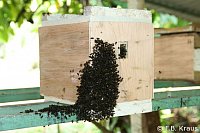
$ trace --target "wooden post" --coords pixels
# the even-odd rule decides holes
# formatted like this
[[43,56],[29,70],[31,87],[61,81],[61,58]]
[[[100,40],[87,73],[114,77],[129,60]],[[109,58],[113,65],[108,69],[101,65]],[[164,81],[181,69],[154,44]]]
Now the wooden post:
[[142,114],[135,114],[130,116],[131,122],[131,132],[134,133],[142,133]]
[[97,4],[97,6],[103,6],[102,1],[103,0],[96,0]]
[[158,126],[161,126],[160,122],[160,118],[159,111],[154,111],[156,112],[153,112],[142,114],[142,133],[159,133],[159,131],[157,129]]
[[128,0],[128,8],[132,9],[130,8],[135,9],[144,9],[144,2],[145,4],[144,0]]

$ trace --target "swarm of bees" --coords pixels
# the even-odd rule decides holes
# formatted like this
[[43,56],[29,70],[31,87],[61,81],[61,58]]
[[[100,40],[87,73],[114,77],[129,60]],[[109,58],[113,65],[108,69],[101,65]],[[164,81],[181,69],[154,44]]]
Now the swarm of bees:
[[104,41],[96,37],[95,42],[95,46],[93,47],[93,51],[89,56],[90,59],[82,66],[84,66],[82,70],[80,70],[79,75],[80,84],[77,88],[77,92],[78,98],[74,105],[67,106],[59,104],[55,105],[49,105],[49,107],[36,111],[35,112],[40,115],[41,119],[43,117],[42,114],[43,112],[47,112],[49,117],[54,116],[63,120],[73,115],[77,115],[77,120],[92,121],[96,121],[109,118],[114,115],[114,107],[116,106],[116,102],[119,96],[119,92],[118,88],[120,83],[123,79],[120,77],[118,69],[117,58],[115,54],[115,50],[114,45]]
[[116,101],[119,95],[118,87],[122,79],[119,74],[118,68],[117,70],[118,65],[116,62],[116,57],[115,52],[114,45],[97,38],[97,39],[93,40],[95,41],[95,46],[93,47],[93,51],[94,52],[89,55],[90,60],[85,63],[83,68],[80,73],[80,86],[78,86],[77,95],[78,95],[78,99],[75,104],[76,104],[78,108],[76,113],[79,120],[88,120],[86,121],[100,120],[108,118],[114,114],[114,108],[116,105]]

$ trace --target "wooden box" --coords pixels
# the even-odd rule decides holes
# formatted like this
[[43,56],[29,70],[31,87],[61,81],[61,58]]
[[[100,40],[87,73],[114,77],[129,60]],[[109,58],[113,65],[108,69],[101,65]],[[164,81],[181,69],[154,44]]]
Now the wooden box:
[[189,26],[177,28],[163,29],[156,29],[155,32],[157,37],[155,37],[155,79],[158,80],[181,80],[190,81],[198,83],[200,80],[199,81],[200,73],[200,48],[199,50],[200,44],[200,30],[199,26],[195,25],[191,25]]
[[94,40],[90,38],[99,38],[110,43],[117,42],[116,48],[116,56],[120,52],[117,47],[120,47],[120,44],[125,44],[128,52],[126,59],[118,59],[120,76],[124,79],[119,88],[120,92],[118,102],[152,99],[153,95],[154,75],[154,48],[153,44],[154,40],[154,31],[151,21],[151,13],[147,11],[131,9],[116,9],[101,7],[86,7],[84,15],[56,15],[46,16],[43,22],[43,26],[39,28],[40,56],[41,94],[45,96],[45,99],[62,102],[70,104],[75,102],[77,98],[76,94],[77,89],[76,87],[79,83],[77,74],[82,68],[80,64],[84,64],[88,59],[88,57],[91,52],[94,45]]

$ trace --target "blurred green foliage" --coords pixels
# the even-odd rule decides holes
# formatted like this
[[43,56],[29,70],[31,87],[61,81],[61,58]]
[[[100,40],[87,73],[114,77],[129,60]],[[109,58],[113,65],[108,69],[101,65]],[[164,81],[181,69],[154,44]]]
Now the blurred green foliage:
[[125,0],[102,0],[102,5],[108,7],[116,7],[123,8],[127,8],[127,1]]
[[[83,7],[86,5],[95,5],[111,7],[126,8],[127,8],[127,0],[0,0],[0,42],[4,43],[8,41],[10,35],[14,35],[13,25],[17,24],[20,27],[23,22],[26,21],[33,23],[37,25],[36,28],[41,24],[41,20],[42,14],[47,13],[51,13],[72,14],[82,14],[83,12]],[[160,13],[154,10],[152,10],[154,27],[159,28],[168,28],[180,26],[184,26],[189,24],[191,23],[187,21],[176,17],[172,15]]]
[[[200,128],[200,107],[184,107],[182,108],[176,109],[172,109],[171,108],[170,113],[164,113],[165,110],[161,111],[160,112],[161,120],[160,118],[161,125],[165,127],[166,126],[174,126],[177,130],[178,133],[179,126],[190,127],[198,127],[199,130]],[[170,131],[165,128],[164,127],[162,133],[176,133],[176,131]],[[193,133],[192,131],[188,131],[187,133]],[[200,130],[196,132],[195,133],[199,133],[200,131]]]
[[37,23],[41,21],[41,18],[42,14],[47,13],[59,13],[64,14],[68,13],[73,14],[81,14],[83,11],[83,5],[77,0],[51,0],[0,0],[0,42],[6,42],[8,41],[9,35],[13,35],[14,33],[13,26],[11,25],[16,24],[20,27],[22,23],[26,20],[31,23]]
[[109,131],[113,133],[131,133],[131,126],[130,117],[128,116],[123,116],[121,117],[113,117],[107,120],[102,120],[100,123]]
[[99,129],[94,125],[92,123],[86,122],[80,122],[76,123],[67,123],[59,124],[58,126],[58,124],[42,127],[36,127],[21,129],[16,130],[12,130],[9,132],[7,133],[102,133],[100,129]]
[[153,22],[155,28],[167,28],[180,27],[185,26],[191,24],[191,22],[185,20],[177,17],[173,15],[166,14],[158,12],[154,10],[151,10],[152,14],[152,18]]

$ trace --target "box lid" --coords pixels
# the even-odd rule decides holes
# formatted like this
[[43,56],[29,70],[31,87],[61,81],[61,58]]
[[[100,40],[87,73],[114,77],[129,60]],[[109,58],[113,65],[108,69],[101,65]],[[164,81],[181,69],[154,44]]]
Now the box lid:
[[200,32],[200,25],[194,24],[191,25],[182,27],[170,28],[159,28],[155,29],[155,34],[162,34],[160,35],[170,34],[185,33],[192,33],[196,32],[196,33]]
[[84,8],[84,13],[83,15],[79,15],[65,14],[66,15],[59,14],[45,15],[43,18],[43,20],[42,25],[45,26],[57,25],[66,24],[79,23],[83,22],[98,21],[102,21],[121,22],[135,22],[152,23],[152,16],[150,11],[145,10],[129,9],[112,8],[106,7],[92,6],[88,6]]

